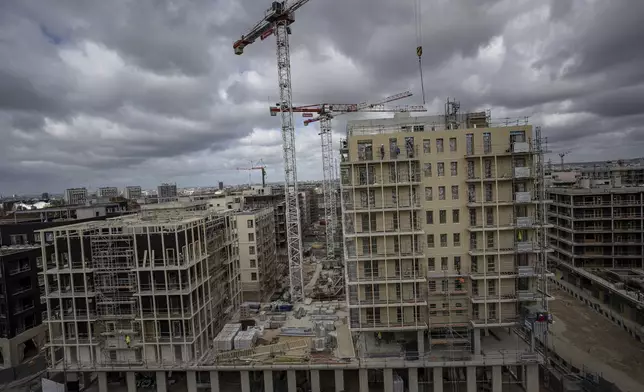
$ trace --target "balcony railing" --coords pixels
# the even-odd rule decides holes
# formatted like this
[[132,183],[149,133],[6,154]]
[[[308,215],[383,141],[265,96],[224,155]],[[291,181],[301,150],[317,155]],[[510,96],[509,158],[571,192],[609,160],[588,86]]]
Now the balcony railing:
[[352,186],[356,187],[361,186],[371,186],[375,187],[380,186],[386,186],[401,185],[413,183],[419,183],[423,180],[419,170],[411,173],[399,173],[395,175],[388,175],[376,174],[369,176],[362,176],[364,177],[356,176],[355,178],[345,177],[342,180],[342,186]]
[[[341,162],[344,163],[342,164],[364,162],[385,161],[397,161],[419,159],[419,146],[415,144],[412,148],[407,148],[404,146],[393,150],[385,146],[384,152],[380,147],[374,148],[355,154],[356,155],[350,154],[349,160]],[[355,159],[351,157],[355,155]]]
[[23,272],[26,272],[31,270],[31,266],[29,264],[25,264],[25,265],[15,268],[11,269],[8,271],[8,275],[11,276],[19,274]]
[[345,210],[351,211],[352,210],[358,211],[367,210],[392,209],[408,209],[406,208],[419,209],[423,207],[418,199],[401,199],[397,201],[381,201],[369,203],[370,202],[363,202],[353,203],[351,200],[347,201],[345,200],[344,204]]

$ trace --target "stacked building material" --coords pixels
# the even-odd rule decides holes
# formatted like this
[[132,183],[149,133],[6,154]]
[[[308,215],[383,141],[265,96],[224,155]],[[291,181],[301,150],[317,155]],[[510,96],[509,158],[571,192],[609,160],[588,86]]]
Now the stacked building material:
[[237,323],[231,324],[226,324],[223,328],[221,332],[215,337],[214,342],[214,350],[217,352],[228,351],[233,350],[234,346],[234,339],[241,329],[241,324]]

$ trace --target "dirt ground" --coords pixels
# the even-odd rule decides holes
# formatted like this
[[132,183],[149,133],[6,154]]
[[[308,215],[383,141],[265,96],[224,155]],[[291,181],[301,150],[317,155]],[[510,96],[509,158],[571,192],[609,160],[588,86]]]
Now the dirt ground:
[[609,381],[614,383],[624,392],[630,391],[635,392],[644,391],[644,345],[638,342],[622,329],[594,311],[580,301],[575,299],[560,289],[552,287],[553,293],[556,299],[550,303],[550,308],[554,315],[555,322],[550,328],[550,346],[564,359],[580,369],[584,368],[600,374]]

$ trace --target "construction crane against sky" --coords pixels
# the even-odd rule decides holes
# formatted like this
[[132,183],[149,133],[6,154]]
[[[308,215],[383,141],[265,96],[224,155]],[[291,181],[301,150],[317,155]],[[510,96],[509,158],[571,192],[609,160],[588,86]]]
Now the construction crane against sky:
[[[426,111],[425,106],[407,106],[385,107],[383,104],[412,96],[411,92],[407,91],[402,93],[390,96],[372,103],[346,104],[331,104],[327,103],[293,107],[291,112],[302,113],[302,117],[311,117],[315,112],[319,116],[305,120],[304,125],[319,121],[320,127],[323,173],[323,191],[325,211],[326,233],[326,243],[327,259],[334,259],[336,250],[336,246],[339,242],[337,236],[338,225],[337,212],[337,195],[334,190],[337,179],[337,173],[335,160],[333,152],[332,129],[331,122],[332,118],[338,115],[357,112],[415,112]],[[270,114],[274,116],[281,111],[279,104],[270,108]]]
[[236,168],[236,170],[241,171],[249,171],[249,187],[250,185],[250,172],[254,170],[261,170],[262,180],[262,187],[266,187],[266,167],[263,163],[263,160],[260,160],[260,161],[253,165],[251,161],[251,166],[247,168]]
[[569,151],[562,152],[558,154],[561,160],[561,165],[560,169],[563,171],[565,169],[564,164],[564,157],[572,152],[571,150],[567,150]]
[[285,181],[287,248],[288,258],[290,291],[291,301],[300,303],[304,298],[302,262],[303,258],[300,221],[295,142],[295,131],[293,123],[289,36],[291,32],[290,26],[294,21],[294,12],[310,0],[295,0],[293,1],[273,2],[262,19],[237,41],[233,45],[235,54],[240,55],[244,53],[245,47],[255,42],[258,38],[263,40],[272,35],[276,36],[277,54],[278,82],[280,93],[280,112],[282,129]]

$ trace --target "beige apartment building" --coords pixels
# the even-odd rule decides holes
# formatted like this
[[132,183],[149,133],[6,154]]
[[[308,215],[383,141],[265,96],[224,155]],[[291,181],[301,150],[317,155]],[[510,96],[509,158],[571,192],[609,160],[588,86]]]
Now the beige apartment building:
[[265,207],[237,213],[235,220],[238,236],[242,292],[243,300],[248,301],[256,301],[267,300],[275,291],[277,284],[277,255],[274,212],[272,207]]
[[545,237],[545,219],[541,146],[530,125],[489,128],[487,123],[468,114],[459,126],[452,127],[440,116],[414,117],[402,113],[391,119],[350,121],[347,128],[347,139],[342,145],[341,180],[347,291],[351,330],[355,332],[416,332],[420,351],[424,350],[424,331],[428,330],[429,343],[440,341],[442,330],[465,339],[473,328],[475,351],[482,328],[515,326],[527,313],[523,310],[547,307],[548,294],[545,285],[545,252],[549,251]]

